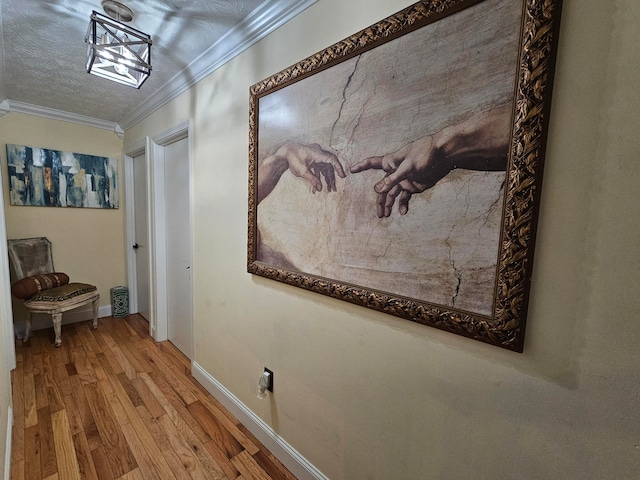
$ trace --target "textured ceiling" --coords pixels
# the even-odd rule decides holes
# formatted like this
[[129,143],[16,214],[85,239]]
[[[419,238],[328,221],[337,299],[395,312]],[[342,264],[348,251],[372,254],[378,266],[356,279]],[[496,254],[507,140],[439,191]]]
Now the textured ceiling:
[[175,76],[188,76],[188,65],[267,0],[122,0],[134,12],[136,17],[128,25],[151,35],[153,42],[151,57],[153,70],[150,77],[139,90],[87,74],[85,68],[87,47],[84,40],[91,12],[95,10],[102,13],[101,0],[0,0],[4,51],[4,90],[4,97],[10,101],[19,102],[109,121],[118,122],[151,97]]

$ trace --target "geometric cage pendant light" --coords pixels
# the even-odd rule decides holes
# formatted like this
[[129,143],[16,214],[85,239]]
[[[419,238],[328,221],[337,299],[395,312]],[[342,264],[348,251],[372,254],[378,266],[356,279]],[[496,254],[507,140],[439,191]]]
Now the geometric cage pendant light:
[[85,40],[88,45],[86,69],[88,73],[139,89],[149,76],[151,72],[151,49],[152,41],[149,35],[123,24],[122,21],[130,21],[133,17],[133,13],[128,7],[112,0],[108,0],[103,3],[106,12],[115,18],[110,18],[95,11],[92,12]]

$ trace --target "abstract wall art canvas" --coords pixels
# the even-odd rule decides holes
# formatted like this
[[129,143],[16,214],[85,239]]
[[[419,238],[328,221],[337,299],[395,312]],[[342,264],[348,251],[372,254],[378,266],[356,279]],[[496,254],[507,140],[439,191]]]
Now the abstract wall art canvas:
[[423,0],[250,87],[249,152],[248,272],[512,350],[522,351],[558,28],[561,0]]
[[11,144],[7,144],[7,154],[10,188],[10,204],[16,206],[37,206],[97,208],[116,209],[119,205],[118,163],[116,158],[105,157]]

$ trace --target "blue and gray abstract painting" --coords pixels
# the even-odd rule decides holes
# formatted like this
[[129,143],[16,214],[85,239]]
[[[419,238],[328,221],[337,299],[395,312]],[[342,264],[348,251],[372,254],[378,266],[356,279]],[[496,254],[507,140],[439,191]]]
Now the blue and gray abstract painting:
[[7,144],[7,154],[9,174],[11,205],[104,208],[114,209],[119,207],[118,163],[117,159],[77,153],[65,152],[49,149]]

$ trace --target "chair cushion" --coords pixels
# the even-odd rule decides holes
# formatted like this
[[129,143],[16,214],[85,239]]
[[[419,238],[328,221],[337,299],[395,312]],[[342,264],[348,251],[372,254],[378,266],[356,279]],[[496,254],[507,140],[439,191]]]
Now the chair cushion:
[[13,284],[11,288],[12,294],[19,299],[28,299],[41,291],[65,285],[69,283],[69,277],[64,273],[58,272],[56,273],[42,274],[26,277]]
[[28,302],[61,302],[83,294],[98,290],[97,287],[93,285],[81,283],[70,283],[68,284],[45,290],[37,294],[28,300]]

